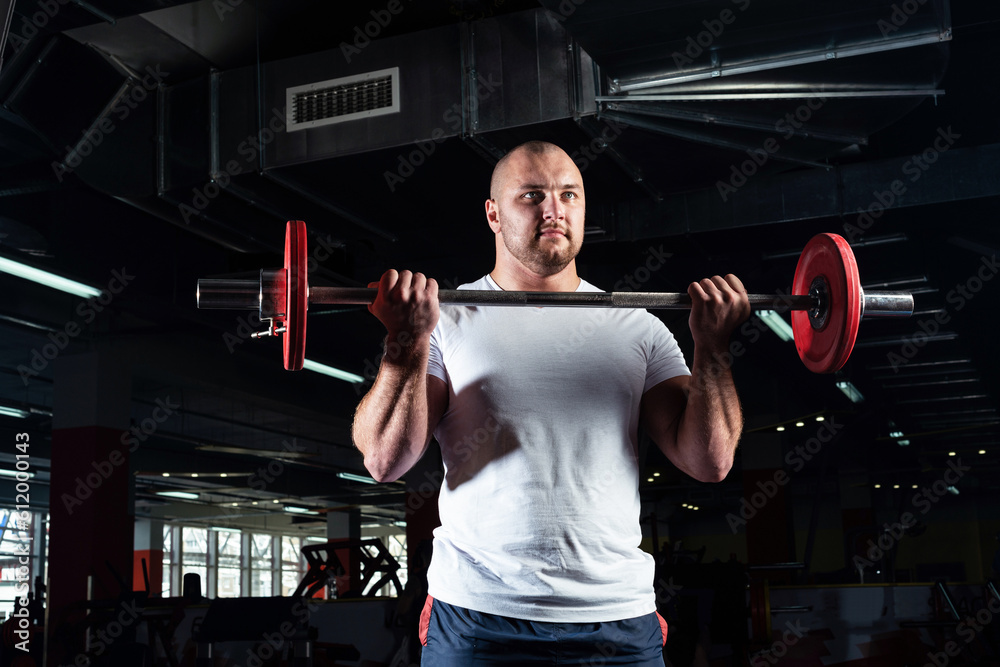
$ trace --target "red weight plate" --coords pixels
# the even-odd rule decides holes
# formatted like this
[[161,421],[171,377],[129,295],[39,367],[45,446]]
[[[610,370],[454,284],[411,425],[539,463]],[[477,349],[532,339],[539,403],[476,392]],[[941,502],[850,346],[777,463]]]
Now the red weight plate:
[[306,226],[303,221],[287,221],[286,228],[284,266],[286,274],[286,312],[284,325],[286,330],[283,336],[283,346],[284,366],[286,370],[301,370],[304,362],[308,297],[307,268],[308,264],[307,253],[307,239]]
[[808,369],[817,373],[832,373],[843,367],[853,350],[861,317],[862,293],[857,263],[849,244],[840,236],[833,234],[818,234],[809,241],[800,256],[794,278],[792,291],[794,295],[808,294],[813,281],[821,276],[827,284],[828,313],[825,321],[820,328],[814,328],[807,311],[798,310],[791,313],[795,344],[801,359]]

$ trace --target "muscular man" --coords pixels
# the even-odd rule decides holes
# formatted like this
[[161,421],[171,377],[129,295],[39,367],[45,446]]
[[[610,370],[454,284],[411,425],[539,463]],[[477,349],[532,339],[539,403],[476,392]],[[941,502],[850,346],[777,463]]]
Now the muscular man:
[[[652,557],[640,550],[638,433],[640,424],[675,465],[699,481],[718,482],[728,474],[743,424],[740,405],[724,355],[733,329],[749,315],[749,302],[738,278],[715,276],[689,285],[693,303],[689,321],[695,345],[690,372],[670,332],[657,318],[643,310],[557,308],[439,307],[436,282],[418,273],[389,271],[382,276],[371,311],[388,329],[387,345],[399,342],[400,355],[384,356],[376,381],[359,406],[353,428],[354,440],[375,480],[397,480],[423,455],[433,435],[440,444],[445,472],[439,503],[442,526],[436,529],[429,578],[429,595],[422,619],[423,665],[556,664],[661,665],[665,628],[655,611]],[[496,260],[493,272],[465,288],[528,291],[598,291],[577,275],[575,260],[584,236],[585,197],[581,173],[567,154],[552,144],[531,141],[508,152],[495,169],[485,216],[495,236]]]

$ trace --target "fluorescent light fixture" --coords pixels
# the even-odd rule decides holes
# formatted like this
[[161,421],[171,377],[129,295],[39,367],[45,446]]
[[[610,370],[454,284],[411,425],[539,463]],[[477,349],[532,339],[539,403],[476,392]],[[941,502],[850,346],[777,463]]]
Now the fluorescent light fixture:
[[283,508],[285,512],[302,514],[311,512],[312,510],[308,508],[297,506],[293,506],[287,505]]
[[949,457],[953,457],[956,456],[956,452],[954,451],[949,451],[948,454]]
[[781,432],[785,431],[785,427],[783,426],[779,426],[775,429],[779,432]]
[[0,271],[62,291],[81,297],[95,297],[101,295],[101,290],[85,284],[0,256]]
[[910,440],[908,439],[900,439],[896,441],[899,446],[906,446],[910,445]]
[[856,387],[850,381],[836,381],[836,387],[842,392],[854,403],[859,403],[864,401],[864,397]]
[[954,486],[948,486],[947,489],[948,492],[953,494],[954,495],[959,495],[959,490]]
[[342,479],[358,482],[370,484],[375,484],[377,483],[373,478],[346,472],[338,472],[337,476]]
[[817,422],[821,422],[825,421],[825,417],[822,415],[820,415],[815,418],[816,423]]
[[180,491],[161,491],[156,494],[161,496],[189,500],[197,500],[200,494]]
[[773,310],[759,310],[756,315],[782,340],[786,342],[794,340],[793,329],[784,319],[780,314]]
[[795,423],[796,428],[797,427],[804,427],[804,422],[800,421],[799,421]]
[[26,475],[28,478],[32,478],[36,475],[32,472],[20,471],[15,471],[0,469],[0,477],[17,478],[20,474],[22,482]]
[[11,407],[4,406],[0,406],[0,415],[18,418],[27,418],[30,414],[30,412],[23,410]]
[[881,488],[881,484],[875,484],[874,487],[875,489],[879,489]]
[[348,382],[357,384],[364,382],[364,377],[326,365],[308,359],[304,359],[303,368],[315,372]]

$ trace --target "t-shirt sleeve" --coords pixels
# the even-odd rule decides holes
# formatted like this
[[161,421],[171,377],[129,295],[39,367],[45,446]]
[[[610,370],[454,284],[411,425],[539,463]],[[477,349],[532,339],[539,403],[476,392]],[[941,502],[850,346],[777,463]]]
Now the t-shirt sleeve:
[[447,373],[444,364],[443,355],[441,349],[441,327],[438,323],[431,335],[428,365],[428,374],[440,378],[447,383]]
[[659,383],[674,377],[691,374],[674,336],[660,320],[651,314],[645,313],[648,322],[649,332],[647,339],[647,365],[646,376],[643,391],[647,391]]

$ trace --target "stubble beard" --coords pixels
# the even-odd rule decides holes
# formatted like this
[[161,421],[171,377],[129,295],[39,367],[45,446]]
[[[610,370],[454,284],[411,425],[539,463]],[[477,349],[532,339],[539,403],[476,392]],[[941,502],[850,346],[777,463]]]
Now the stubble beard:
[[502,234],[503,242],[509,253],[528,269],[539,275],[553,275],[560,272],[574,260],[580,250],[580,245],[575,243],[567,230],[565,238],[568,243],[565,247],[557,248],[544,247],[554,242],[542,238],[536,234],[526,239],[520,238],[512,239]]

